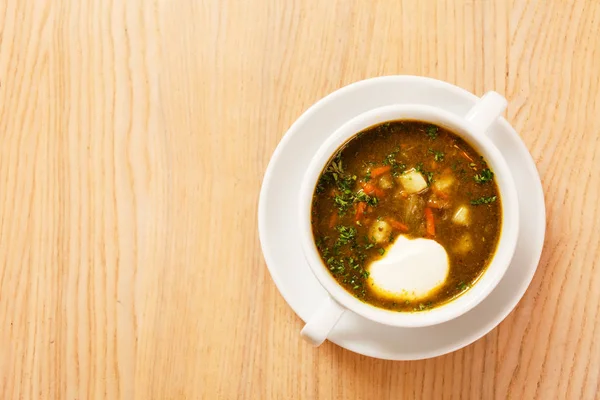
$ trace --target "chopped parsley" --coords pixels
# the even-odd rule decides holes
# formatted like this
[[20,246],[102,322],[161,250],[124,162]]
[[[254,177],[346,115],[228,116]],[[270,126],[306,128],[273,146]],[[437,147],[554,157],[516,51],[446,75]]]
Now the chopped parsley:
[[429,147],[428,153],[432,154],[434,156],[434,160],[437,162],[440,162],[444,160],[444,158],[445,154],[443,152],[434,150],[430,148]]
[[335,203],[341,211],[345,211],[347,209],[351,202],[344,197],[346,196],[341,195],[337,195],[334,197],[334,201]]
[[462,281],[457,285],[457,289],[460,289],[458,290],[463,291],[469,288],[470,286],[464,282]]
[[430,186],[434,181],[433,177],[434,173],[433,172],[427,171],[425,170],[422,162],[419,162],[415,168],[416,171],[426,176],[428,186]]
[[325,172],[327,173],[331,173],[335,180],[337,181],[338,177],[344,173],[344,171],[341,158],[341,150],[330,163],[327,168]]
[[427,179],[428,185],[431,185],[434,181],[433,177],[434,173],[432,172],[425,172]]
[[338,225],[335,229],[339,232],[339,236],[337,240],[336,245],[345,245],[350,243],[351,242],[355,241],[356,236],[357,232],[357,229],[353,227],[347,227],[342,225]]
[[399,176],[406,169],[406,165],[397,161],[396,157],[400,151],[400,147],[396,147],[391,153],[389,153],[383,161],[383,165],[390,165],[392,168],[392,175],[395,177]]
[[[369,275],[368,271],[365,271],[363,266],[368,256],[362,251],[362,245],[357,244],[357,229],[350,226],[338,225],[334,228],[338,235],[332,247],[332,256],[328,256],[329,252],[324,246],[329,237],[325,236],[317,240],[317,246],[321,252],[323,260],[325,260],[327,267],[335,277],[358,297],[362,297],[366,296],[366,291],[365,280]],[[366,249],[372,248],[374,244],[370,243],[368,237],[364,237],[367,242]]]
[[316,191],[317,194],[322,193],[324,192],[325,188],[328,184],[332,182],[333,178],[331,174],[325,173],[323,173],[317,182]]
[[317,192],[320,193],[324,190],[326,184],[334,182],[337,190],[335,193],[333,200],[340,216],[343,216],[352,205],[357,202],[365,202],[372,207],[378,205],[378,199],[374,196],[369,196],[361,190],[357,192],[355,190],[357,176],[345,173],[339,153],[330,163],[322,177],[317,185]]
[[396,149],[387,155],[383,161],[383,164],[386,165],[391,165],[395,163],[396,163],[396,155],[398,154],[399,150],[399,148],[396,148]]
[[326,248],[324,248],[325,244],[325,238],[327,237],[318,237],[315,243],[317,247],[320,251],[326,250]]
[[495,202],[497,198],[498,197],[494,196],[487,197],[484,196],[478,199],[474,199],[470,201],[471,205],[476,205],[489,204]]
[[385,249],[383,248],[379,248],[378,251],[379,255],[381,255],[381,256],[385,254]]
[[336,184],[338,191],[334,198],[334,202],[338,209],[338,213],[341,215],[344,215],[346,211],[350,206],[354,202],[355,196],[353,189],[356,179],[355,175],[350,176],[345,174],[343,177],[338,177],[336,180]]
[[402,163],[397,163],[392,165],[392,176],[397,177],[401,175],[406,169],[406,165]]
[[494,174],[490,169],[486,168],[481,171],[481,174],[478,174],[474,175],[474,179],[476,183],[480,184],[484,184],[485,183],[490,182],[493,180]]
[[[365,243],[363,246],[364,250],[368,250],[374,247],[375,246],[374,242],[370,240],[368,236],[365,235],[363,239]],[[365,257],[366,259],[366,254]]]
[[371,180],[371,171],[369,170],[366,174],[364,178],[364,181],[367,182]]
[[377,197],[368,195],[363,191],[362,190],[354,194],[353,202],[364,202],[371,206],[375,206],[379,203]]
[[426,128],[426,132],[429,138],[433,140],[437,138],[439,129],[438,127],[434,125],[431,125]]

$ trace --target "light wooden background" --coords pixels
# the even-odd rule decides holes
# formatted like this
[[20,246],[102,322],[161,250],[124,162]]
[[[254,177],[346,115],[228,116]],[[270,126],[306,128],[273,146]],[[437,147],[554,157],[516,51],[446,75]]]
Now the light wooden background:
[[[600,399],[600,252],[598,232],[600,221],[600,1],[266,0],[126,0],[0,0],[0,399],[331,399],[335,398],[526,399]],[[337,88],[360,79],[388,74],[419,74],[446,80],[479,94],[494,88],[509,98],[508,120],[518,129],[537,163],[545,190],[548,215],[547,239],[538,273],[520,305],[498,328],[471,346],[446,356],[420,362],[388,362],[359,356],[328,343],[315,350],[298,339],[302,323],[283,300],[270,279],[259,248],[256,223],[258,192],[269,157],[287,128],[309,105]]]

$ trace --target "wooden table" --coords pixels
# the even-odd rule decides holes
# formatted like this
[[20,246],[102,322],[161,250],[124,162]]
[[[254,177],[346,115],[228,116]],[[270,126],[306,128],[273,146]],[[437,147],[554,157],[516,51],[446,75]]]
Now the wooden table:
[[[467,399],[600,399],[600,250],[597,230],[600,222],[600,1],[291,0],[153,1],[3,0],[0,9],[0,399],[270,399],[396,398]],[[546,245],[533,283],[515,311],[495,330],[467,348],[439,358],[415,362],[388,362],[360,356],[327,343],[316,350],[298,339],[302,322],[285,303],[270,278],[259,248],[256,218],[259,187],[271,153],[290,124],[312,103],[341,86],[364,78],[389,74],[418,74],[449,81],[480,95],[493,88],[509,98],[507,118],[522,135],[536,162],[543,181],[548,216]]]

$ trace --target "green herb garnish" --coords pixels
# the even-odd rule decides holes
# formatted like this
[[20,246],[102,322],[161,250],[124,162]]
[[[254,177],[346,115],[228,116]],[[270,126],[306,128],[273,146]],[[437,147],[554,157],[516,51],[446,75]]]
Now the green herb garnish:
[[343,245],[350,243],[350,242],[355,240],[357,231],[357,229],[353,227],[347,227],[342,225],[338,225],[335,229],[338,231],[339,235],[338,239],[336,244]]
[[364,191],[360,190],[356,193],[355,188],[357,179],[357,175],[351,175],[345,172],[339,153],[330,163],[317,186],[317,192],[319,193],[323,191],[327,183],[334,183],[337,190],[333,200],[338,210],[338,215],[343,216],[353,203],[364,201],[371,206],[376,206],[378,202],[376,197],[367,195]]
[[341,195],[337,195],[334,197],[334,201],[340,210],[345,211],[351,203],[351,202],[346,199],[345,198],[345,197]]
[[406,168],[406,165],[397,161],[396,157],[400,151],[400,147],[396,147],[391,153],[386,156],[382,163],[385,165],[390,165],[392,168],[392,175],[395,177],[399,176]]
[[433,177],[434,173],[425,170],[422,162],[419,162],[415,168],[416,171],[424,175],[426,176],[427,181],[429,187],[434,181]]
[[376,206],[378,203],[378,199],[374,196],[370,196],[368,195],[363,191],[362,190],[354,194],[353,202],[365,202],[369,205],[372,206]]
[[438,134],[438,127],[434,125],[431,125],[426,128],[426,132],[429,137],[429,138],[433,140],[437,138]]
[[433,155],[436,162],[440,162],[444,160],[444,158],[445,154],[443,152],[434,150],[430,148],[428,149],[428,153]]
[[471,200],[471,205],[476,205],[489,204],[495,202],[497,198],[498,197],[494,196],[487,197],[484,196],[478,199]]
[[434,173],[432,172],[425,172],[427,178],[428,184],[429,185],[431,185],[434,181],[433,177]]
[[483,184],[488,182],[492,182],[494,174],[493,173],[490,169],[486,168],[481,171],[481,174],[476,174],[474,177],[475,182],[479,184]]

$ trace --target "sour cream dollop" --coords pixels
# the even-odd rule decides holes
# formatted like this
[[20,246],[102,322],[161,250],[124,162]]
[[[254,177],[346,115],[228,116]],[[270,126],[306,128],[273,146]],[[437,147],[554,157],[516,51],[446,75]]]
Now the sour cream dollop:
[[369,270],[368,282],[373,290],[382,296],[400,300],[416,300],[424,298],[444,283],[447,278],[449,269],[449,260],[444,247],[434,240],[421,238],[409,239],[400,235],[388,249],[386,253],[382,258],[371,263]]

